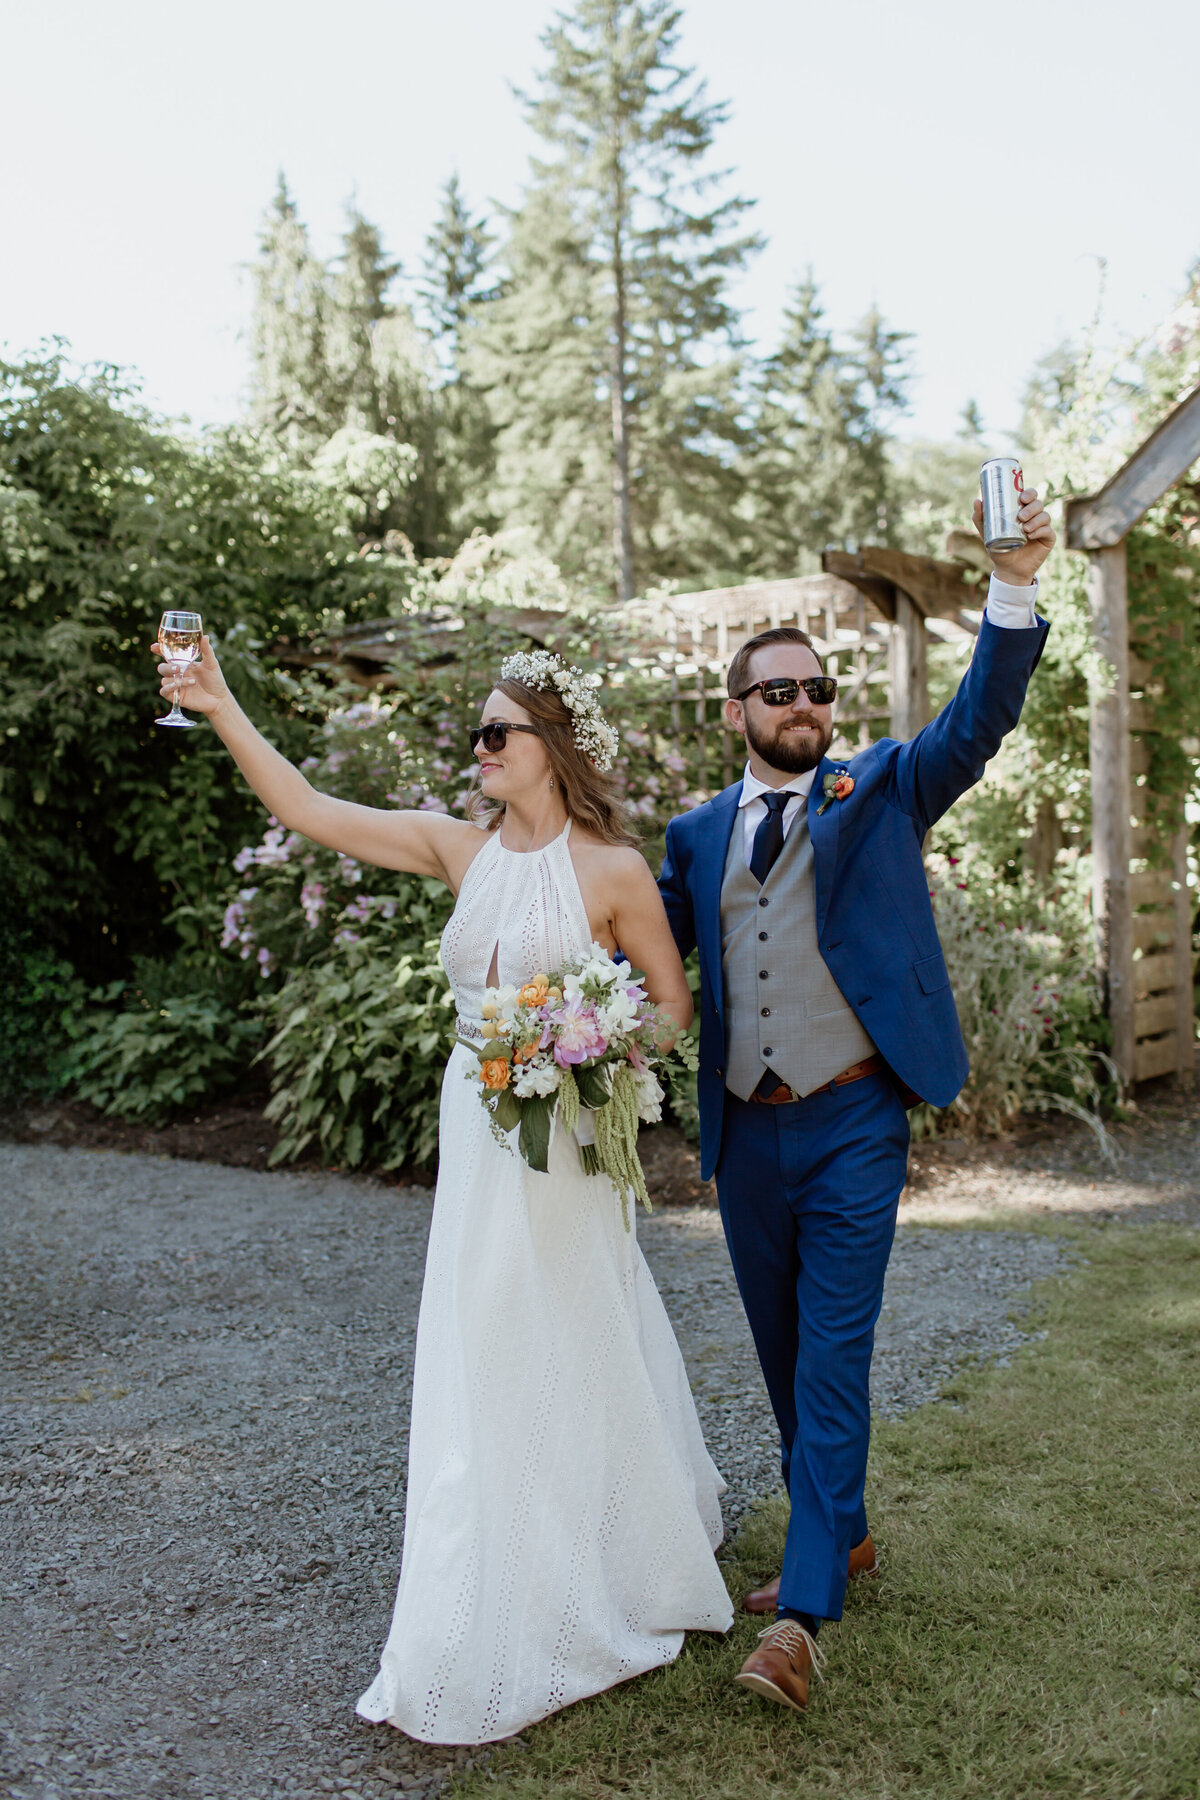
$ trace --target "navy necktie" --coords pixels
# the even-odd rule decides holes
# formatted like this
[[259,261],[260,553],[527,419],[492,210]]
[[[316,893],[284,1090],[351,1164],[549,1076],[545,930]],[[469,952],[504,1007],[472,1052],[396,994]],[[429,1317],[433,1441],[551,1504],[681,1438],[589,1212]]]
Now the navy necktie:
[[757,828],[753,841],[750,870],[760,885],[764,883],[782,848],[784,840],[783,814],[788,802],[797,796],[785,790],[761,795],[767,807],[766,816]]

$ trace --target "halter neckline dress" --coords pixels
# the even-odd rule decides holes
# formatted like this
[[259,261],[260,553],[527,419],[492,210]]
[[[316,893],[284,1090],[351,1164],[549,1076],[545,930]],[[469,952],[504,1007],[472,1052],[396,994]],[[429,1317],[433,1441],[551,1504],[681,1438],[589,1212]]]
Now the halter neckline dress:
[[[439,1170],[416,1343],[403,1552],[397,1597],[378,1677],[357,1704],[360,1715],[428,1742],[471,1745],[503,1738],[586,1696],[675,1659],[688,1629],[725,1632],[733,1622],[730,1601],[712,1552],[721,1540],[721,1480],[706,1450],[677,1342],[633,1230],[624,1230],[620,1198],[607,1177],[583,1174],[576,1141],[555,1131],[547,1173],[535,1172],[493,1135],[478,1097],[477,1058],[461,1044],[451,1052],[441,1090]],[[493,954],[502,984],[516,984],[589,948],[592,934],[569,850],[569,826],[539,851],[513,852],[493,832],[470,865],[441,944],[464,1035],[474,1035]]]

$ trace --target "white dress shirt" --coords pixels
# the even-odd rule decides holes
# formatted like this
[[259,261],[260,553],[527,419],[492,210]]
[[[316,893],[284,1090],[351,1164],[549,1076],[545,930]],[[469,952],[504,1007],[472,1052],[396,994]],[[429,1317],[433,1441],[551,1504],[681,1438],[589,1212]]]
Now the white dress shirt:
[[[755,833],[769,811],[762,797],[765,793],[785,791],[792,795],[783,812],[783,831],[785,839],[801,808],[807,801],[816,773],[815,769],[796,776],[775,788],[757,779],[747,762],[738,805],[742,813],[744,858],[747,868],[751,863]],[[992,574],[984,615],[992,625],[1007,629],[1030,629],[1036,627],[1037,581],[1025,588],[1002,582]]]

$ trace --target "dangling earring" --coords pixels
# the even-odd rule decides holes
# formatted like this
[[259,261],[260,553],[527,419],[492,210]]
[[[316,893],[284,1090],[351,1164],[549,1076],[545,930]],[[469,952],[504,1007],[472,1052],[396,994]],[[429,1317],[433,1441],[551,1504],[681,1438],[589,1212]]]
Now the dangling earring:
[[555,784],[553,774],[551,774],[549,778],[549,787],[550,791],[553,791]]

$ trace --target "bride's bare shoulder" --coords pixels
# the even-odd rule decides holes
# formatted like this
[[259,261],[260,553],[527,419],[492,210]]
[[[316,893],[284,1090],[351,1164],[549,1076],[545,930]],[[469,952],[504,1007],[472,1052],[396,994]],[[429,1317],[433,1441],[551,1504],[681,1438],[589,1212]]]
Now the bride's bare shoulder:
[[607,843],[591,834],[574,828],[571,837],[571,852],[578,865],[591,876],[616,890],[635,891],[647,883],[654,884],[654,878],[642,852],[634,846]]

